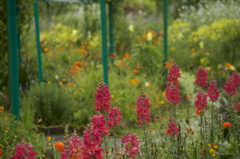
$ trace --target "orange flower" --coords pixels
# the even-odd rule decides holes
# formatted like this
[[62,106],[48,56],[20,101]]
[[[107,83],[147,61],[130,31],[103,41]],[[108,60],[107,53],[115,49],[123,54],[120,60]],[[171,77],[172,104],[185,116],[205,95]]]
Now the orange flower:
[[2,149],[0,149],[0,157],[2,157]]
[[133,74],[137,74],[138,72],[138,70],[133,70],[132,72]]
[[62,142],[58,142],[54,144],[57,149],[61,152],[64,152],[64,144]]
[[123,154],[119,153],[116,153],[116,155],[121,156]]
[[223,125],[224,130],[226,128],[227,128],[231,127],[231,123],[229,122],[225,122]]
[[69,70],[68,73],[72,74],[74,72],[71,70]]
[[196,109],[195,111],[196,115],[200,115],[199,116],[203,114],[205,112],[202,110]]
[[186,99],[190,99],[191,97],[192,96],[188,95],[187,94]]
[[130,59],[130,54],[129,53],[125,53],[124,56],[125,59]]
[[172,64],[168,61],[165,62],[165,67],[166,69],[170,69],[171,65]]
[[122,62],[125,60],[122,58],[119,60]]

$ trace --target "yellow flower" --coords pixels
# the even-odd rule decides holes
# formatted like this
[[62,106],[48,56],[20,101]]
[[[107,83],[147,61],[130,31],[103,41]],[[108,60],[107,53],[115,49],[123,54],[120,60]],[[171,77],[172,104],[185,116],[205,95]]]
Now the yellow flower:
[[52,138],[51,137],[47,137],[47,141],[51,141]]
[[51,84],[50,80],[49,82],[48,80],[48,84]]
[[4,131],[7,133],[8,133],[8,130]]
[[129,28],[128,26],[129,31],[133,32],[134,31],[134,27],[132,24],[130,26],[129,24]]
[[114,95],[111,95],[111,98],[114,98]]
[[213,149],[209,149],[209,152],[211,153],[215,153],[217,152]]
[[147,35],[147,41],[152,41],[153,37],[151,32],[148,32]]
[[58,82],[59,87],[60,86],[63,85],[63,82],[59,81],[61,82]]
[[216,157],[216,153],[212,153],[211,155],[212,157]]
[[14,135],[15,138],[18,136]]
[[0,106],[0,111],[4,111],[4,106]]

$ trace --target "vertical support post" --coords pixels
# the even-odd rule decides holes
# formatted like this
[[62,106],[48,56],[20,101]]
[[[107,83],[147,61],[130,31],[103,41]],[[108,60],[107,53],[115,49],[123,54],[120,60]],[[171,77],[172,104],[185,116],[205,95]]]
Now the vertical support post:
[[8,30],[8,34],[9,52],[10,72],[10,86],[12,113],[16,117],[16,121],[20,119],[19,109],[20,111],[19,96],[19,77],[18,66],[19,62],[18,60],[17,45],[18,47],[17,40],[17,28],[16,9],[16,0],[7,0],[7,10]]
[[[109,16],[108,14],[109,22],[109,42],[110,46],[109,47],[109,51],[110,55],[113,54],[114,54],[114,33],[113,35],[114,28],[113,13],[113,3],[112,1],[108,3],[108,12]],[[111,62],[113,65],[113,58],[111,58]]]
[[[165,64],[168,60],[168,0],[164,0],[164,58],[165,56],[164,62]],[[168,71],[166,68],[165,73],[166,78],[165,76],[166,80],[167,79]]]
[[41,51],[40,38],[39,27],[38,12],[38,1],[36,0],[34,3],[34,10],[35,26],[36,37],[37,51],[38,67],[38,73],[39,83],[43,82],[42,69]]
[[88,26],[87,13],[88,8],[87,5],[88,5],[87,2],[84,2],[84,26],[85,32],[84,30],[85,34],[85,40],[87,40],[88,34]]
[[103,65],[103,69],[104,81],[108,86],[108,62],[107,49],[107,45],[106,41],[107,43],[106,32],[106,21],[105,4],[105,0],[100,0],[101,14],[101,23],[102,39],[102,53]]

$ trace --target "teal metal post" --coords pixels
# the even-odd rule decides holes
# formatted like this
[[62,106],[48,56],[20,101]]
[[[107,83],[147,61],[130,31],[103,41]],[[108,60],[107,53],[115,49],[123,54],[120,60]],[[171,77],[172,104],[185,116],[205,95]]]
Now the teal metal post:
[[106,21],[105,4],[105,0],[100,0],[101,14],[101,23],[102,39],[102,53],[103,65],[103,69],[104,81],[108,86],[108,62],[107,49],[107,45],[106,41],[107,43],[106,32]]
[[38,73],[39,83],[43,82],[42,69],[41,51],[40,38],[39,26],[38,13],[38,4],[37,0],[34,3],[34,10],[35,26],[36,37],[37,51],[38,67]]
[[[113,3],[112,1],[108,3],[108,10],[109,8],[108,12],[109,16],[108,14],[109,22],[109,42],[110,46],[109,47],[109,51],[110,55],[113,54],[114,54],[114,32],[113,34],[114,30],[114,26],[113,15]],[[111,61],[113,65],[113,58],[111,58]]]
[[16,0],[8,0],[7,3],[7,10],[8,30],[8,34],[9,52],[10,72],[10,86],[12,113],[16,118],[16,120],[19,120],[20,118],[19,112],[20,108],[19,99],[19,77],[18,66],[19,62],[18,59],[17,46],[18,48],[17,39],[17,28],[16,9]]
[[[165,59],[164,60],[164,65],[168,60],[168,0],[164,0],[164,55]],[[167,80],[168,71],[166,68],[165,73],[166,78]]]

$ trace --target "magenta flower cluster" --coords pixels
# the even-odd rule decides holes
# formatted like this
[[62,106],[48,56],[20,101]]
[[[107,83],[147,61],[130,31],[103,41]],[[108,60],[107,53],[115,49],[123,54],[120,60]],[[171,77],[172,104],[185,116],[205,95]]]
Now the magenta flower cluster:
[[108,89],[108,86],[102,81],[101,81],[99,86],[97,88],[97,93],[95,94],[96,98],[94,99],[95,101],[95,105],[96,103],[95,107],[96,111],[103,113],[109,112],[110,110],[110,99],[111,101],[110,93]]
[[140,143],[136,134],[137,133],[127,133],[123,136],[125,137],[120,138],[123,140],[121,142],[125,145],[124,147],[129,156],[129,158],[134,158],[138,156],[138,152],[140,149],[139,144],[140,146]]
[[35,157],[36,153],[36,152],[32,150],[32,145],[25,142],[20,142],[22,143],[17,144],[15,148],[15,153],[12,158],[13,159],[37,159],[37,157]]
[[114,107],[116,108],[112,108],[108,115],[108,125],[111,130],[114,126],[116,126],[120,123],[122,116],[120,111],[118,107]]
[[218,100],[220,92],[217,90],[216,85],[216,81],[215,80],[211,80],[209,85],[207,93],[210,98],[210,101],[214,101],[213,102]]
[[224,87],[224,91],[225,90],[227,94],[232,95],[236,95],[237,93],[237,88],[240,87],[240,74],[237,72],[233,72],[231,76],[227,79],[226,84]]
[[167,123],[168,127],[166,135],[167,135],[173,136],[178,134],[181,132],[177,131],[180,129],[176,126],[176,124],[173,117],[172,116],[169,120],[169,123]]
[[199,91],[196,96],[197,98],[197,100],[195,102],[195,108],[196,106],[198,110],[201,111],[206,108],[208,107],[207,104],[207,96],[203,91]]
[[136,107],[137,111],[136,109],[137,116],[140,126],[144,126],[146,124],[150,123],[150,105],[149,100],[144,93],[145,92],[141,92],[140,96],[137,99],[137,104],[136,102],[137,108]]
[[204,87],[207,87],[208,83],[208,75],[206,71],[203,67],[200,67],[197,71],[195,83],[196,83],[196,85]]
[[175,63],[174,62],[170,69],[168,75],[168,81],[166,91],[166,100],[171,102],[175,104],[180,104],[181,102],[179,94],[179,90],[178,85],[179,83],[178,78],[180,77],[180,73],[179,66]]
[[101,136],[101,137],[108,136],[110,135],[108,131],[109,130],[109,126],[107,126],[107,121],[106,121],[104,116],[102,115],[97,114],[90,120],[92,120],[93,128],[99,132]]

